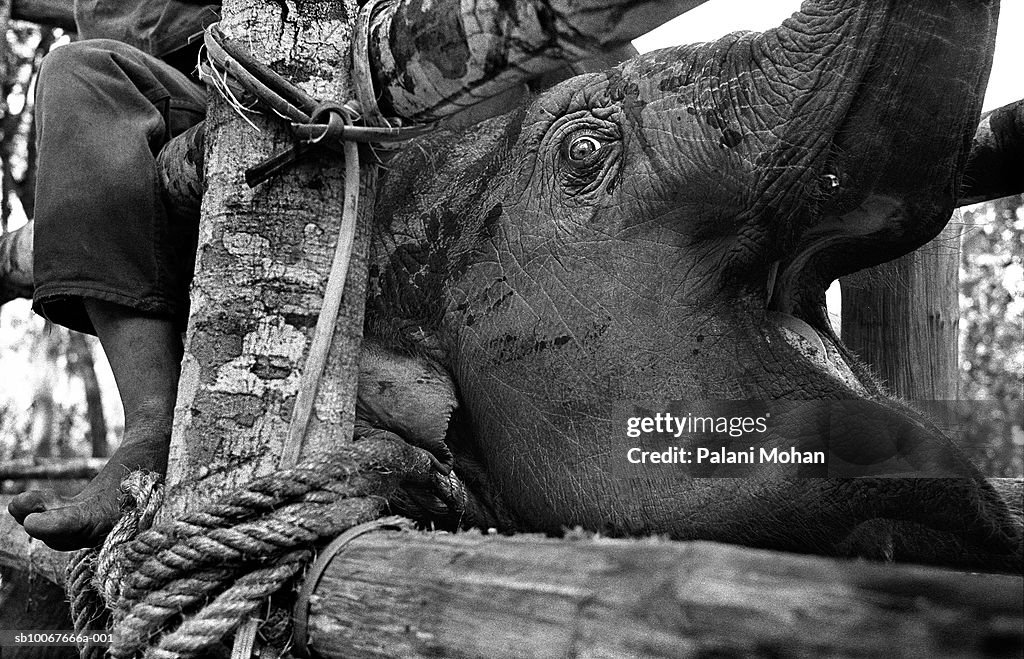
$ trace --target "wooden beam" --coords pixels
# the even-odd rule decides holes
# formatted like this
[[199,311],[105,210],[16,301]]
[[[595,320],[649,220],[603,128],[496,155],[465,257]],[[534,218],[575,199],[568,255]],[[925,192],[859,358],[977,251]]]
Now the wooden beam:
[[425,12],[421,0],[402,0],[381,9],[373,23],[369,57],[380,104],[385,113],[419,121],[438,120],[569,62],[582,60],[621,45],[702,4],[707,0],[600,0],[536,0],[532,2],[435,0]]
[[74,18],[74,0],[13,0],[11,8],[11,18],[15,20],[21,20],[51,27],[57,27],[72,32],[76,31],[76,26]]
[[106,462],[106,458],[66,458],[62,459],[49,459],[43,460],[31,459],[7,461],[0,463],[0,480],[59,479],[90,479],[95,476]]
[[[605,539],[556,540],[536,535],[484,536],[476,532],[452,534],[387,531],[358,536],[331,560],[312,593],[308,622],[310,646],[325,657],[378,656],[528,657],[533,656],[694,656],[698,655],[859,656],[972,656],[978,654],[1013,656],[1024,650],[1024,583],[1020,576],[975,574],[908,565],[891,565],[790,554],[705,542]],[[11,518],[0,518],[0,565],[39,575],[57,584],[62,583],[65,555],[32,543]]]
[[958,202],[961,206],[986,201],[1024,192],[1024,100],[1020,100],[984,114],[974,138]]
[[1022,577],[959,573],[938,569],[837,560],[751,549],[713,543],[591,539],[564,541],[533,535],[499,537],[468,533],[452,535],[390,531],[370,533],[354,540],[332,559],[314,593],[309,621],[310,647],[323,657],[496,657],[579,656],[633,657],[726,656],[964,656],[996,651],[1010,656],[1024,649]]

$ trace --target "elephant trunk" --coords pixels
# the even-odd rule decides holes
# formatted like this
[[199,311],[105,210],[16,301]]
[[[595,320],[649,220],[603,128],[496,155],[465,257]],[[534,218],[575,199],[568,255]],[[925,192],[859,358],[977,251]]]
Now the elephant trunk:
[[[800,270],[826,280],[897,257],[925,243],[943,228],[953,208],[990,71],[999,0],[819,0],[805,2],[801,10],[779,28],[758,35],[751,44],[751,54],[767,81],[758,100],[767,109],[769,134],[762,157],[766,166],[759,193],[763,202],[754,215],[775,225],[763,228],[784,237],[783,251],[804,256]],[[813,265],[806,259],[808,250],[817,252]]]

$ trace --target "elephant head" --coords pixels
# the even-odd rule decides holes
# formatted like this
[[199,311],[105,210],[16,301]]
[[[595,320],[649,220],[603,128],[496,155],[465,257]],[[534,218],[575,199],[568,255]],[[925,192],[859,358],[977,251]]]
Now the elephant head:
[[[812,0],[779,28],[644,54],[607,71],[573,77],[541,94],[528,106],[458,134],[436,136],[407,151],[393,166],[380,197],[367,326],[370,333],[441,362],[454,375],[462,404],[448,437],[457,470],[480,503],[508,528],[554,531],[573,524],[620,534],[657,533],[830,553],[866,550],[859,530],[885,523],[915,529],[918,544],[941,536],[963,551],[986,555],[1019,551],[1020,524],[944,436],[919,416],[892,400],[833,335],[824,312],[824,290],[836,277],[913,250],[938,232],[949,218],[989,65],[998,4],[973,0]],[[783,448],[801,442],[824,442],[840,468],[810,473],[791,466],[762,466],[741,479],[707,478],[669,464],[622,469],[635,442],[627,437],[624,414],[659,409],[735,414],[744,399],[776,416],[746,446]],[[880,478],[911,473],[950,478]]]

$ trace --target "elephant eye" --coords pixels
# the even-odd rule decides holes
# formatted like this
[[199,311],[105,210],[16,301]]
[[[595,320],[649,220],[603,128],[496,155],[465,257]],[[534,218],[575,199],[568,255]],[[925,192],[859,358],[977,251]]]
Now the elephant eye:
[[578,163],[584,161],[595,153],[601,148],[602,144],[598,139],[591,135],[581,135],[573,138],[569,144],[567,151],[569,160]]

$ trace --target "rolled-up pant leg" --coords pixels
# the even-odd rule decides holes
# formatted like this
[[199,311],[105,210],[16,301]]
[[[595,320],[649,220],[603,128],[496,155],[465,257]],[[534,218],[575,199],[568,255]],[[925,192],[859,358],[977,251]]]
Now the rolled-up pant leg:
[[198,218],[182,216],[166,208],[161,198],[155,156],[167,140],[203,119],[206,91],[183,73],[131,46],[106,39],[78,42],[55,50],[44,59],[37,86],[36,113],[38,146],[34,262],[35,287],[33,308],[45,317],[78,331],[94,332],[81,301],[86,298],[117,303],[143,314],[171,319],[184,328],[188,312],[188,287],[192,277]]

